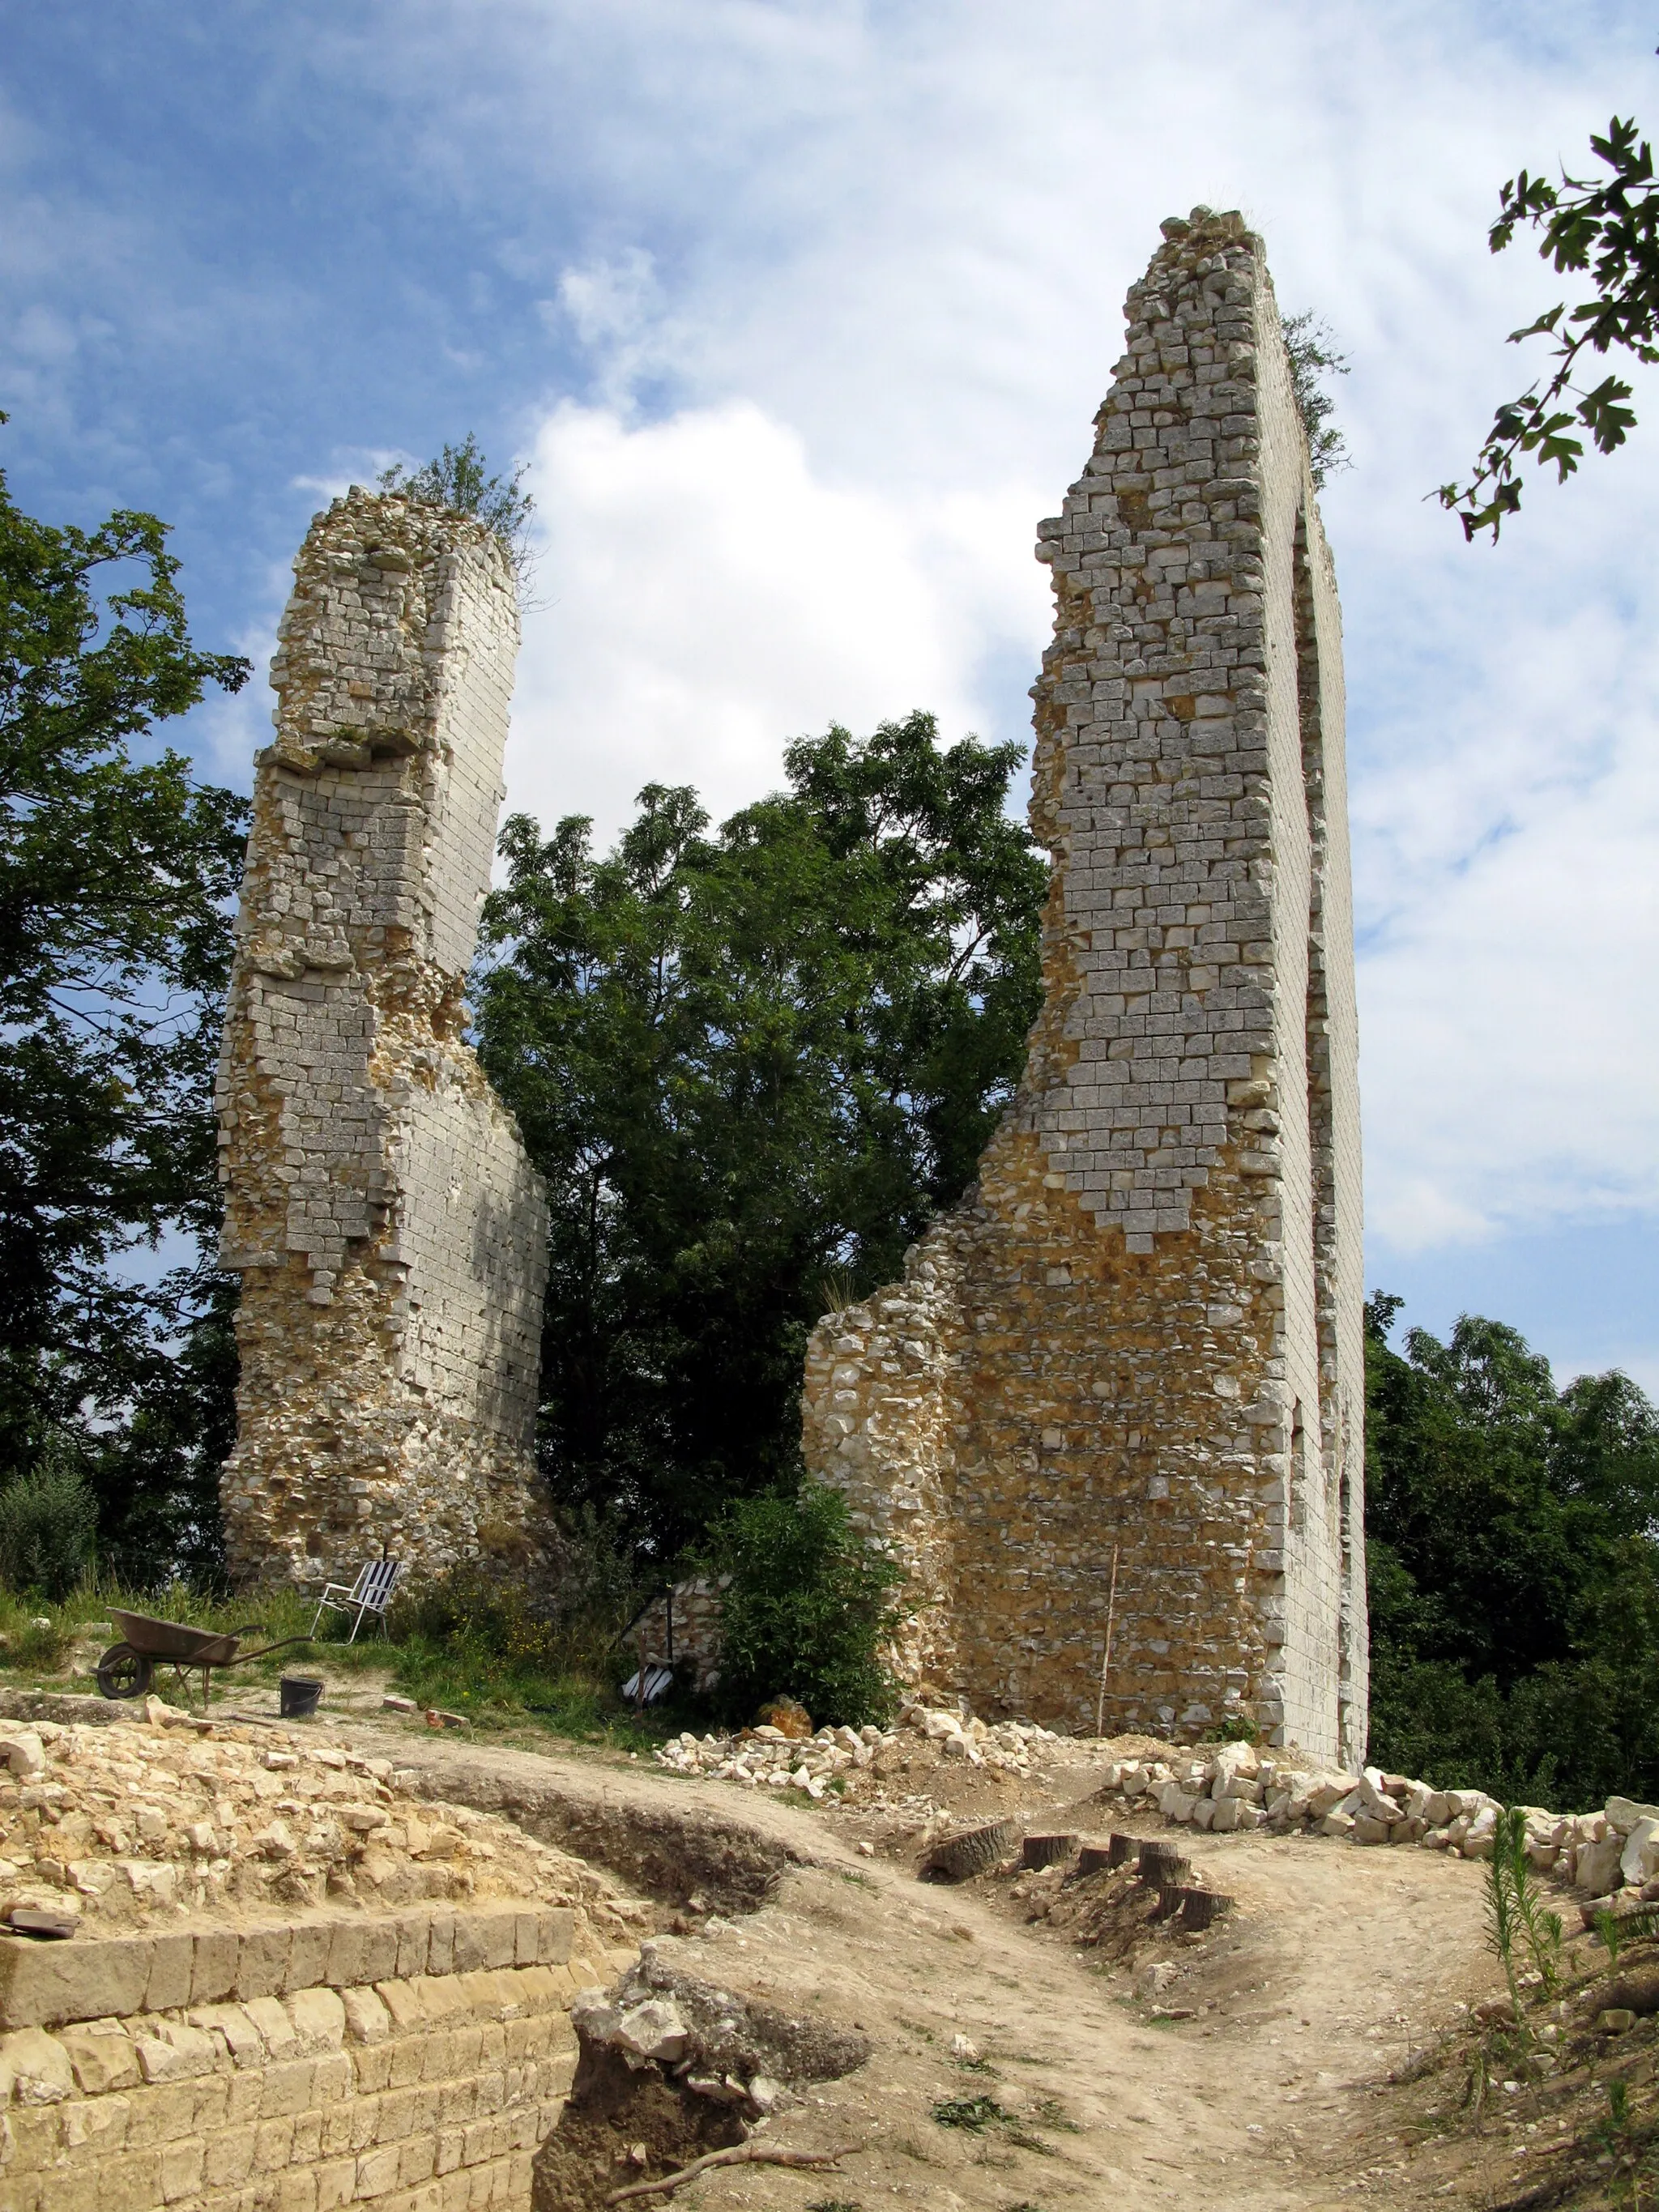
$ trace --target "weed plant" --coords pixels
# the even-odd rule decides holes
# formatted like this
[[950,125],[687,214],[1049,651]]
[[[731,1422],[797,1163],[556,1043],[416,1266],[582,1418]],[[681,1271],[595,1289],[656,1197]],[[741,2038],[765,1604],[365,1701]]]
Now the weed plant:
[[1486,1888],[1487,1943],[1502,1965],[1516,2020],[1521,2021],[1522,2004],[1519,1974],[1523,1958],[1529,1958],[1545,1995],[1553,1995],[1559,1985],[1563,1925],[1559,1916],[1546,1906],[1528,1854],[1525,1812],[1520,1806],[1501,1809],[1497,1817]]

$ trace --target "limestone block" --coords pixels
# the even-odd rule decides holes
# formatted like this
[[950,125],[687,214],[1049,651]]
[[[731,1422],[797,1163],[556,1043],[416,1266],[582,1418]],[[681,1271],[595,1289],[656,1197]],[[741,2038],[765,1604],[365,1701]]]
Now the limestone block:
[[293,2022],[301,2054],[309,2056],[342,2049],[346,2032],[346,2012],[341,1996],[331,1988],[313,1988],[297,1992],[289,2000],[287,2008]]
[[73,2093],[75,2083],[71,2056],[62,2042],[37,2027],[24,2027],[0,2038],[0,2090],[21,2105],[53,2105],[62,2102]]
[[154,1939],[139,1936],[129,1938],[98,1938],[44,1945],[11,1944],[0,1952],[0,2023],[7,2027],[42,2026],[135,2014],[143,2008],[153,1965]]
[[346,2033],[352,2043],[366,2045],[383,2042],[392,2032],[392,2014],[374,1988],[351,1988],[341,1992]]
[[184,2007],[191,2002],[194,1976],[195,1938],[189,1933],[169,1933],[152,1937],[152,1960],[144,1996],[144,2009],[156,2011]]
[[293,1948],[293,1932],[289,1927],[266,1927],[250,1929],[242,1934],[239,1947],[234,1995],[243,2002],[274,1996],[286,1986]]
[[563,1965],[569,1961],[575,1934],[576,1917],[574,1909],[563,1907],[541,1907],[537,1911],[538,1940],[537,1954],[538,1963],[546,1966]]
[[1659,1875],[1659,1814],[1646,1814],[1636,1820],[1624,1835],[1620,1864],[1623,1882],[1638,1887]]
[[85,2097],[99,2096],[133,2086],[141,2077],[132,2040],[115,2021],[101,2021],[64,2029],[58,2039],[70,2062],[76,2087]]
[[266,2055],[264,2039],[245,2008],[234,2004],[215,2004],[192,2009],[187,2016],[191,2025],[222,2039],[230,2058],[238,2067],[262,2067]]
[[155,2022],[152,2032],[136,2033],[132,2046],[144,2081],[149,2083],[190,2080],[213,2071],[219,2048],[211,2034],[190,2024],[161,2020]]
[[1622,1878],[1621,1863],[1625,1841],[1614,1830],[1598,1840],[1578,1846],[1574,1885],[1592,1898],[1607,1894],[1620,1886]]

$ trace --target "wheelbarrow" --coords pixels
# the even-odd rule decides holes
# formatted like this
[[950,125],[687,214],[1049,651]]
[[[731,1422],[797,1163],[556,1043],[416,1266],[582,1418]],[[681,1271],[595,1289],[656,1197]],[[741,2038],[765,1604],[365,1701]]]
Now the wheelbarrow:
[[310,1636],[295,1636],[248,1651],[239,1651],[240,1638],[263,1631],[260,1624],[247,1624],[230,1633],[205,1631],[111,1607],[109,1614],[125,1638],[105,1651],[95,1669],[99,1689],[106,1698],[122,1700],[142,1697],[152,1689],[158,1662],[170,1664],[181,1685],[199,1668],[202,1675],[204,1712],[210,1703],[211,1669],[242,1664],[294,1644],[310,1643]]

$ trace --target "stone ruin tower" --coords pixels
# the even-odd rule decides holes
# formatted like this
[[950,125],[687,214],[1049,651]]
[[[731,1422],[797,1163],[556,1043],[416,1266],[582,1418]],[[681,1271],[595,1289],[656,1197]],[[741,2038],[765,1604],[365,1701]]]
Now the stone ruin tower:
[[811,1470],[847,1492],[859,1523],[909,1570],[900,1671],[979,1709],[1094,1730],[1115,1546],[1119,1562],[1105,1726],[1186,1737],[1237,1716],[1324,1760],[1358,1761],[1366,1735],[1360,1151],[1339,604],[1264,250],[1237,216],[1202,210],[1164,225],[1164,242],[1127,298],[1128,342],[1084,471],[1037,549],[1053,571],[1056,629],[1036,686],[1031,823],[1054,860],[1042,949],[1045,997],[1019,1091],[981,1161],[978,1182],[908,1255],[903,1280],[821,1323],[808,1350],[804,1443]]
[[251,1580],[349,1577],[383,1546],[419,1572],[488,1553],[511,1556],[533,1540],[536,1510],[531,1455],[546,1257],[546,1201],[514,1124],[464,1039],[463,989],[491,867],[519,623],[512,565],[496,537],[477,522],[418,500],[353,490],[316,519],[301,550],[270,675],[277,696],[276,741],[260,753],[217,1095],[226,1212],[222,1263],[240,1273],[239,1434],[221,1485],[232,1570]]

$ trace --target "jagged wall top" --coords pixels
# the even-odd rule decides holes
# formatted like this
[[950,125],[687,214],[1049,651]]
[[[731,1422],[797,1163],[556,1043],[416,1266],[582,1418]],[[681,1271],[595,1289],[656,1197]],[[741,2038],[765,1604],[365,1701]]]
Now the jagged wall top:
[[1036,697],[1032,826],[1055,854],[1064,912],[1051,915],[1048,967],[1071,971],[1058,1049],[1036,1054],[1015,1121],[1042,1137],[1068,1188],[1144,1252],[1154,1233],[1181,1231],[1228,1134],[1229,1113],[1273,1048],[1273,957],[1268,895],[1272,859],[1263,486],[1304,502],[1319,537],[1285,351],[1261,242],[1234,213],[1164,224],[1164,243],[1127,296],[1127,347],[1097,417],[1095,451],[1058,516],[1041,524],[1038,556],[1054,571],[1059,617]]
[[516,591],[507,551],[489,527],[449,509],[399,495],[374,495],[356,487],[316,519],[295,562],[295,588],[283,620],[270,676],[277,693],[275,739],[255,763],[307,779],[422,757],[419,786],[409,786],[400,853],[382,843],[372,854],[349,836],[302,890],[290,880],[263,896],[258,840],[243,899],[252,964],[276,975],[344,969],[358,955],[427,959],[452,975],[464,975],[474,954],[479,905],[488,887],[501,789],[500,774],[519,625]]

